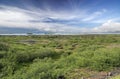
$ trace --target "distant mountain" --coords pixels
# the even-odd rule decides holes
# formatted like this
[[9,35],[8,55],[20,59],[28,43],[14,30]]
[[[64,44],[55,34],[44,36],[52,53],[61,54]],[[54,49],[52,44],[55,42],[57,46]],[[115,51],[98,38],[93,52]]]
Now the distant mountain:
[[45,31],[41,31],[36,29],[32,29],[22,28],[14,28],[4,27],[0,27],[0,34],[15,34],[15,33],[19,34],[24,33],[47,33]]
[[120,31],[116,31],[113,33],[120,33]]
[[120,33],[120,31],[108,31],[110,32],[106,32],[109,33]]
[[59,35],[67,35],[65,34],[69,35],[76,34],[74,35],[79,34],[113,34],[111,33],[116,34],[120,34],[120,31],[116,31],[102,32],[98,33],[100,32],[82,32],[78,33],[68,32],[58,32],[60,33],[56,32],[52,32],[44,31],[40,30],[42,31],[36,29],[32,29],[22,28],[16,28],[4,27],[0,27],[0,34],[26,34],[30,33],[37,34],[51,34],[55,35],[53,34],[57,35],[61,34]]

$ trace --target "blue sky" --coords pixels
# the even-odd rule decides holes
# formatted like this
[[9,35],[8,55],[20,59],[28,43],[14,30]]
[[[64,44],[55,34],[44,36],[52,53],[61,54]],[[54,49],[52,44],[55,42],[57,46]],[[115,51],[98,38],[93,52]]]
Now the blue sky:
[[0,0],[0,31],[4,32],[6,29],[8,32],[12,30],[8,30],[14,28],[17,30],[28,29],[28,30],[32,29],[34,30],[51,32],[64,33],[68,32],[71,33],[91,32],[111,32],[120,31],[120,7],[119,2],[120,4],[120,0]]

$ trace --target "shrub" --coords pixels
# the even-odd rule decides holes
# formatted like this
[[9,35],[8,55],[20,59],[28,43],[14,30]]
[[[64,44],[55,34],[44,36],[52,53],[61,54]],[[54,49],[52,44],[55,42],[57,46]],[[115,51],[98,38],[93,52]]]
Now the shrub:
[[0,51],[8,51],[9,49],[9,45],[7,43],[1,42],[0,43]]
[[20,52],[22,53],[17,53],[16,55],[16,59],[15,60],[20,63],[27,62],[31,61],[29,59],[29,54],[24,52]]
[[4,67],[2,63],[0,61],[0,71],[1,73],[1,69]]
[[2,51],[0,51],[0,58],[3,58],[6,54],[6,52]]
[[56,52],[48,49],[43,50],[42,48],[41,50],[39,50],[32,52],[24,52],[18,53],[16,54],[16,58],[17,62],[28,62],[32,61],[37,58],[44,59],[46,57],[54,58],[59,57],[59,53]]

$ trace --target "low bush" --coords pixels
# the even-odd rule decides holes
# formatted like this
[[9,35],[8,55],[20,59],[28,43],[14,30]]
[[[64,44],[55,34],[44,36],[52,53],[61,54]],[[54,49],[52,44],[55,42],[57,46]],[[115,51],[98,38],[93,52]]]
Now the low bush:
[[16,54],[16,58],[17,62],[30,62],[37,58],[42,59],[44,59],[46,57],[55,58],[59,57],[59,53],[58,53],[54,51],[49,49],[44,49],[46,50],[42,49],[40,50],[39,50],[32,52],[24,52],[18,53]]
[[7,43],[1,42],[0,43],[0,51],[8,51],[9,49],[9,45]]
[[0,58],[4,58],[2,57],[6,56],[6,52],[4,51],[0,51]]

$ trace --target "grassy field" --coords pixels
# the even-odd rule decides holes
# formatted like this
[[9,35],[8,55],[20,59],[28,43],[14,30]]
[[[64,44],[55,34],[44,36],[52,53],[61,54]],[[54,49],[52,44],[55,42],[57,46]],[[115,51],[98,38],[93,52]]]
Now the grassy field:
[[[38,36],[32,35],[30,36],[0,36],[0,79],[59,79],[57,78],[61,77],[64,79],[80,79],[83,77],[87,78],[97,73],[102,72],[109,72],[115,69],[120,67],[120,35],[72,35],[58,35],[54,36],[48,35],[44,35]],[[118,78],[113,78],[116,79],[120,79]]]

